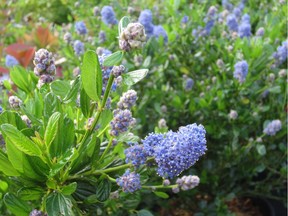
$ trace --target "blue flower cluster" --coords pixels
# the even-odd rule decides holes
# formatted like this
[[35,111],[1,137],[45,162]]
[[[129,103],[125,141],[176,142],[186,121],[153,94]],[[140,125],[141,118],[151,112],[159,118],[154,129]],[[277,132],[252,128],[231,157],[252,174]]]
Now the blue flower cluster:
[[186,14],[181,20],[182,25],[183,24],[187,24],[189,20],[189,18]]
[[190,175],[188,176],[182,176],[182,177],[177,179],[176,182],[176,183],[181,190],[186,191],[194,188],[199,185],[200,181],[199,177],[194,175]]
[[118,20],[116,19],[114,11],[112,7],[110,6],[104,6],[101,11],[101,13],[102,21],[107,25],[116,25],[118,22]]
[[112,69],[112,73],[116,79],[117,78],[120,77],[125,70],[125,67],[122,65],[118,66],[114,66]]
[[140,175],[135,173],[136,172],[131,172],[129,171],[131,170],[127,169],[124,174],[120,177],[116,179],[116,183],[121,187],[122,187],[123,191],[127,193],[132,193],[136,191],[137,190],[141,189]]
[[75,23],[75,29],[77,33],[77,34],[81,35],[85,35],[89,32],[88,31],[84,22],[83,21],[79,21]]
[[233,31],[237,32],[238,30],[238,24],[237,19],[235,15],[236,14],[229,14],[226,19],[226,23],[228,27],[228,29],[231,31]]
[[274,120],[272,121],[267,125],[263,131],[263,133],[264,133],[270,136],[274,136],[277,132],[281,130],[282,126],[282,124],[280,120]]
[[185,91],[190,91],[192,88],[194,84],[194,80],[192,78],[188,78],[184,77],[184,87]]
[[238,34],[240,38],[249,37],[251,36],[251,31],[250,16],[247,14],[245,14],[242,16],[241,23],[239,26],[238,30]]
[[98,37],[99,41],[99,43],[104,43],[106,40],[106,35],[105,31],[102,31],[102,29],[99,33]]
[[9,55],[6,55],[5,59],[5,63],[6,67],[12,67],[18,65],[19,65],[19,63],[17,59],[13,56]]
[[128,131],[128,128],[134,124],[135,124],[136,120],[132,117],[132,114],[130,110],[126,109],[122,110],[121,109],[117,109],[113,111],[113,118],[111,122],[110,123],[111,127],[110,134],[112,136],[117,136],[121,133]]
[[137,96],[137,92],[133,90],[128,90],[128,91],[124,93],[117,104],[117,107],[120,109],[131,109],[135,104],[138,97]]
[[288,56],[288,41],[284,41],[281,46],[278,47],[276,52],[273,53],[273,57],[275,61],[275,66],[279,66],[283,63],[284,63]]
[[79,40],[75,40],[73,45],[74,51],[77,56],[79,56],[83,54],[84,54],[84,44]]
[[144,146],[137,143],[135,143],[135,144],[126,149],[124,152],[126,156],[126,158],[125,162],[127,163],[131,162],[137,169],[140,165],[145,164],[145,163],[147,159],[147,155],[145,151],[144,150]]
[[139,17],[137,21],[143,25],[145,29],[145,33],[147,37],[148,38],[153,37],[153,36],[158,39],[161,35],[163,38],[165,43],[169,42],[168,41],[168,37],[167,33],[163,27],[164,26],[158,25],[154,25],[152,19],[152,13],[150,10],[146,9],[141,12]]
[[47,214],[42,212],[42,211],[35,209],[31,211],[29,215],[30,216],[47,216]]
[[240,83],[243,83],[245,80],[248,73],[248,65],[246,61],[245,60],[237,62],[234,66],[234,70],[233,77],[237,79]]
[[194,165],[197,160],[205,153],[206,149],[206,141],[205,137],[206,131],[202,125],[197,126],[194,122],[194,124],[188,125],[184,127],[180,127],[178,132],[170,131],[162,135],[162,140],[161,137],[154,134],[149,134],[143,141],[144,148],[148,155],[152,153],[153,158],[154,157],[158,167],[157,171],[160,176],[166,178],[172,178],[178,175],[183,171]]
[[23,103],[21,99],[20,99],[16,96],[10,96],[8,100],[9,101],[9,105],[13,108],[19,108],[22,104]]

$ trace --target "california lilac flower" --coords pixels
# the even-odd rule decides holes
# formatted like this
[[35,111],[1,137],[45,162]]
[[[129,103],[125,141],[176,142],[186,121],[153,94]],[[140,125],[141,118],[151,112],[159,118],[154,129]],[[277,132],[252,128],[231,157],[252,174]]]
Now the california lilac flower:
[[229,115],[228,115],[230,119],[234,120],[237,119],[238,115],[237,111],[234,110],[230,110],[230,111]]
[[275,61],[275,66],[279,66],[287,59],[288,55],[288,41],[284,41],[281,46],[278,47],[276,52],[273,53],[273,57]]
[[133,145],[125,150],[124,152],[126,156],[126,160],[125,161],[126,163],[130,163],[130,162],[137,168],[141,165],[145,164],[145,163],[147,159],[147,155],[144,149],[143,145],[140,145],[137,143]]
[[0,106],[0,115],[3,111],[3,109],[1,105]]
[[106,33],[105,32],[101,30],[99,33],[98,37],[99,41],[99,43],[104,43],[106,40]]
[[192,88],[194,84],[194,80],[191,78],[184,77],[184,87],[185,91],[190,91]]
[[114,11],[112,7],[110,6],[104,6],[101,11],[101,13],[102,21],[107,25],[116,25],[118,22],[118,20],[116,19]]
[[137,190],[141,189],[140,175],[135,173],[136,172],[131,172],[129,171],[131,170],[127,169],[124,174],[120,177],[116,179],[116,183],[121,187],[122,187],[123,191],[127,193],[132,193],[136,191]]
[[9,101],[9,105],[13,108],[19,108],[22,104],[23,103],[21,99],[20,99],[16,96],[10,96],[8,100]]
[[176,183],[181,190],[186,191],[194,188],[199,185],[200,181],[200,178],[197,176],[193,175],[185,176],[185,175],[180,178],[177,178]]
[[169,186],[171,184],[169,179],[164,179],[163,182],[163,186]]
[[181,20],[182,25],[183,24],[187,24],[189,20],[189,18],[186,14]]
[[256,32],[256,36],[259,36],[260,37],[264,35],[265,31],[266,30],[262,27],[260,27]]
[[113,111],[113,118],[111,122],[110,121],[111,129],[110,134],[113,136],[117,136],[121,133],[128,131],[128,128],[134,124],[135,124],[136,120],[132,117],[132,114],[130,110],[126,109],[122,110],[121,109],[117,109]]
[[113,74],[115,78],[117,78],[122,75],[122,74],[125,70],[125,67],[122,65],[118,66],[114,66],[112,69],[112,74]]
[[250,23],[250,16],[248,14],[244,14],[241,19],[241,22],[244,23]]
[[158,122],[158,126],[160,129],[165,128],[167,127],[166,120],[163,118],[161,118]]
[[[166,178],[172,178],[178,175],[185,170],[194,165],[197,160],[205,153],[206,149],[206,142],[205,135],[206,131],[202,125],[191,124],[184,127],[179,128],[178,132],[174,132],[170,131],[163,135],[163,139],[158,141],[157,138],[154,142],[155,137],[160,138],[156,136],[153,133],[148,135],[143,141],[144,148],[147,149],[146,146],[149,146],[148,151],[152,152],[158,167],[157,171],[160,176]],[[150,148],[154,146],[154,153]],[[146,151],[148,154],[150,152]]]
[[[113,53],[109,50],[102,47],[97,47],[96,52],[98,56],[100,56],[104,55],[105,58],[112,54]],[[100,62],[100,59],[99,60]]]
[[75,42],[74,40],[74,46],[73,44],[74,51],[77,56],[79,56],[83,54],[84,54],[84,45],[80,40],[76,40]]
[[238,30],[238,34],[240,38],[249,37],[251,36],[251,27],[250,23],[246,22],[244,22],[240,24]]
[[146,9],[146,10],[141,11],[140,15],[138,19],[139,20],[137,21],[143,25],[145,29],[145,33],[149,39],[153,34],[154,26],[152,22],[152,12],[150,10]]
[[27,115],[23,115],[22,114],[21,119],[26,123],[27,127],[31,127],[32,122],[31,121],[28,117]]
[[99,16],[100,14],[100,8],[97,6],[96,5],[93,9],[93,15],[95,16]]
[[264,133],[270,136],[274,136],[277,132],[281,130],[282,126],[282,125],[281,121],[277,119],[278,120],[274,120],[272,121],[264,128],[263,133]]
[[70,32],[66,32],[63,37],[63,40],[68,44],[70,44],[72,41],[72,36]]
[[129,90],[123,94],[120,99],[118,103],[117,102],[117,107],[120,109],[132,109],[130,108],[136,104],[137,97],[138,99],[137,94],[137,92],[133,90]]
[[18,65],[19,65],[19,63],[17,59],[13,56],[9,55],[6,55],[5,62],[6,67],[12,67]]
[[226,23],[230,31],[238,31],[238,23],[235,15],[233,14],[229,14],[226,19]]
[[76,22],[75,25],[75,29],[77,33],[77,34],[82,35],[86,35],[88,31],[87,30],[85,23],[82,21],[78,21],[80,22]]
[[246,61],[245,60],[237,62],[234,66],[234,70],[233,77],[237,79],[240,83],[243,83],[245,80],[248,73],[248,65]]
[[46,216],[48,215],[39,210],[35,209],[31,211],[29,215],[30,216]]
[[233,14],[239,19],[241,16],[242,10],[240,8],[236,7],[233,9]]
[[232,10],[233,6],[229,1],[230,0],[222,0],[222,6],[226,9],[230,11]]
[[141,49],[144,45],[146,41],[146,37],[144,27],[142,24],[138,23],[129,23],[125,29],[122,32],[119,38],[119,48],[125,51],[129,51],[132,49]]
[[165,43],[169,42],[168,41],[168,36],[165,30],[161,25],[156,25],[158,26],[154,26],[153,35],[154,36],[158,39],[161,35],[162,36],[164,40]]
[[147,156],[154,156],[156,146],[159,146],[163,139],[164,139],[164,135],[163,134],[159,134],[152,133],[148,134],[148,136],[146,136],[144,140],[142,140],[143,145],[147,154],[149,155]]

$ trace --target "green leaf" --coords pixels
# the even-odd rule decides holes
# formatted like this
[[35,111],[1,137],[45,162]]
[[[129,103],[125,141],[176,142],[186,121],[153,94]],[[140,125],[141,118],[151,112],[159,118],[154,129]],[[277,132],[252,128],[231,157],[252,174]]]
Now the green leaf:
[[4,202],[8,209],[14,214],[18,216],[25,216],[29,215],[29,214],[32,210],[32,206],[28,205],[27,203],[23,201],[13,194],[7,193],[4,197]]
[[64,103],[69,103],[75,100],[77,97],[78,92],[81,85],[80,78],[80,76],[78,76],[74,81],[71,88],[67,94],[64,98],[64,100],[63,98]]
[[74,216],[74,212],[72,210],[73,205],[71,199],[68,197],[63,195],[63,194],[55,192],[53,192],[49,194],[46,200],[46,210],[48,214],[48,216]]
[[8,183],[5,181],[0,180],[0,190],[4,192],[7,191],[8,187]]
[[133,85],[141,80],[147,75],[149,70],[147,69],[139,69],[141,70],[136,70],[122,75],[123,79],[123,81],[125,84],[129,86]]
[[150,211],[143,209],[137,212],[137,216],[153,216],[153,215]]
[[257,152],[260,154],[258,155],[264,156],[266,153],[266,149],[265,145],[258,145],[256,146]]
[[5,175],[10,176],[18,176],[20,175],[18,171],[15,169],[14,168],[11,163],[8,159],[8,158],[1,150],[0,152],[0,171],[4,173]]
[[99,201],[103,202],[108,199],[111,191],[111,183],[108,179],[104,178],[105,179],[101,179],[97,182],[96,187],[96,196]]
[[7,123],[12,125],[16,127],[17,127],[18,130],[21,130],[27,128],[27,126],[23,121],[19,115],[18,113],[11,111],[4,111],[0,116],[0,125]]
[[9,124],[4,124],[0,127],[4,135],[5,133],[6,139],[8,139],[21,151],[28,155],[34,156],[38,156],[40,157],[42,153],[40,148],[33,142],[13,126]]
[[102,88],[102,72],[98,58],[97,54],[93,51],[87,51],[84,55],[83,60],[83,64],[81,68],[81,72],[82,84],[87,94],[91,99],[95,101],[99,101],[101,96]]
[[55,95],[60,97],[62,99],[67,95],[70,90],[70,86],[68,82],[67,81],[57,80],[53,82],[50,85],[50,87],[52,91]]
[[103,66],[112,66],[116,65],[122,61],[123,57],[123,53],[122,51],[118,51],[114,53],[105,58],[104,63],[103,61]]
[[273,87],[272,87],[268,89],[270,93],[274,93],[277,94],[281,93],[281,87],[279,86],[275,86]]
[[23,189],[22,187],[18,193],[19,197],[23,200],[29,201],[32,200],[40,200],[43,196],[45,193],[45,191],[41,188],[37,187],[33,188],[29,188],[25,187]]
[[49,119],[46,129],[44,137],[45,142],[47,147],[49,147],[55,138],[57,134],[58,128],[58,122],[60,118],[61,114],[59,112],[55,112]]
[[157,196],[161,198],[165,199],[169,198],[169,195],[167,193],[158,191],[156,191],[152,192]]
[[84,89],[82,89],[80,93],[80,104],[81,110],[84,116],[87,118],[89,117],[90,109],[90,99],[86,93]]
[[59,99],[52,93],[49,93],[45,96],[44,101],[44,112],[45,126],[48,121],[48,120],[52,114],[56,112],[60,112],[61,114],[61,104]]
[[17,67],[12,67],[12,69],[10,71],[10,77],[13,82],[22,90],[27,93],[30,93],[32,89],[33,86],[28,72],[23,68],[19,66],[15,66]]
[[75,182],[71,183],[69,185],[65,185],[62,189],[62,194],[65,195],[70,195],[76,191],[77,187],[77,183]]
[[121,35],[121,34],[126,27],[127,27],[130,22],[130,18],[126,16],[125,16],[119,21],[118,28],[119,38]]

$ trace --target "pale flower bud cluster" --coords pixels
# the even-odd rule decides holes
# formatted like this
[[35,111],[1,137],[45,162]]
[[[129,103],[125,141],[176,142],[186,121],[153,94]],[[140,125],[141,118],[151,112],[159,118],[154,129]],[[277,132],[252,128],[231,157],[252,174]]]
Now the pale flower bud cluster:
[[125,51],[129,51],[132,49],[141,49],[146,41],[146,37],[144,28],[142,24],[138,23],[129,23],[127,27],[125,28],[121,34],[119,39],[119,43],[120,49],[124,50]]

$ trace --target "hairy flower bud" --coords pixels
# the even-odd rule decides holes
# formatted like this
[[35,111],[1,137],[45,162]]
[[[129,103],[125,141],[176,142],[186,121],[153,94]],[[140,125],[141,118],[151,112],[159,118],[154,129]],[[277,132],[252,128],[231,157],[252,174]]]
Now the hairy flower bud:
[[10,106],[13,108],[19,108],[22,104],[22,100],[20,99],[16,96],[10,96],[8,101],[9,101]]
[[139,23],[129,23],[127,27],[125,28],[121,34],[119,39],[119,43],[120,49],[124,50],[125,51],[129,51],[132,49],[140,49],[144,46],[146,39],[145,31],[143,25]]

